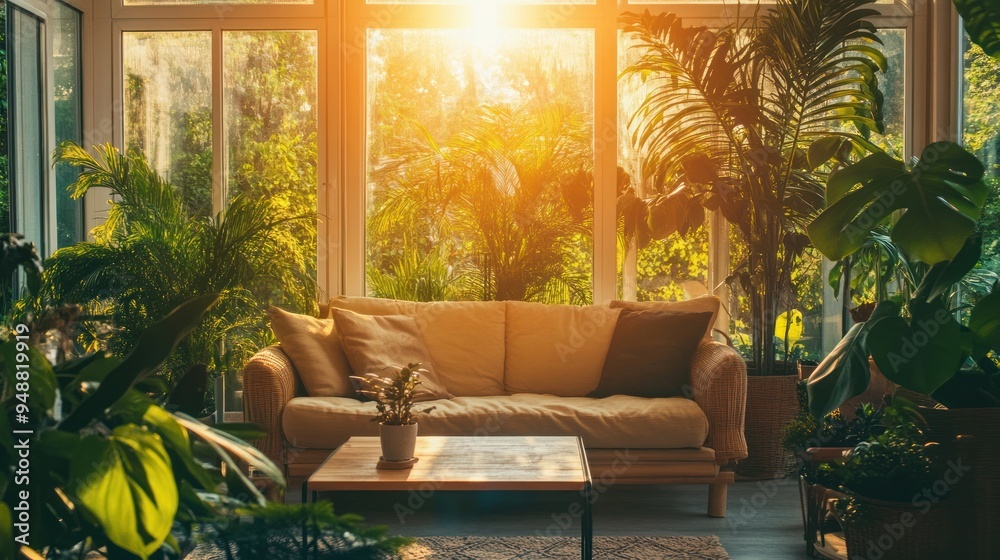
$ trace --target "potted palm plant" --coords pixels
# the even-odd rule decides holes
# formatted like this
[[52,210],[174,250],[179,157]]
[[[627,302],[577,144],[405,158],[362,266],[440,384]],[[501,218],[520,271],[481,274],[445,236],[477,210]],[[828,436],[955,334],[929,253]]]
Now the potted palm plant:
[[[816,415],[822,415],[864,390],[869,381],[869,356],[887,378],[924,404],[921,413],[927,421],[929,437],[943,442],[964,434],[973,436],[970,457],[977,490],[974,497],[975,525],[983,530],[1000,520],[1000,478],[994,442],[1000,437],[1000,381],[996,359],[1000,344],[1000,291],[996,286],[972,305],[957,306],[956,286],[982,273],[975,268],[980,260],[982,240],[975,227],[989,194],[981,162],[959,145],[943,141],[927,147],[920,158],[910,165],[878,153],[831,176],[828,188],[828,206],[809,227],[809,234],[818,248],[831,259],[839,259],[857,250],[859,240],[875,227],[887,227],[893,241],[902,250],[916,274],[917,287],[909,294],[879,303],[869,319],[854,326],[808,380],[809,408]],[[977,540],[982,546],[978,553],[985,558],[1000,544],[1000,539],[994,537]]]
[[373,373],[368,373],[363,376],[351,376],[360,384],[359,393],[375,401],[377,413],[372,420],[379,422],[379,429],[382,457],[381,463],[402,463],[412,466],[418,428],[415,416],[417,412],[429,413],[434,407],[427,408],[420,411],[413,411],[414,388],[422,383],[419,376],[427,371],[420,368],[421,363],[410,363],[407,367],[401,368],[395,375],[383,376]]
[[788,336],[776,336],[776,325],[793,299],[793,270],[810,243],[804,228],[823,205],[823,183],[828,172],[876,148],[869,135],[884,130],[877,74],[886,69],[886,59],[876,47],[881,41],[868,18],[876,14],[868,0],[781,0],[749,19],[738,16],[717,28],[685,27],[675,14],[623,14],[624,32],[640,56],[622,72],[622,79],[643,80],[649,92],[629,122],[633,142],[643,156],[641,183],[652,196],[640,198],[633,189],[625,188],[619,197],[619,211],[627,235],[641,244],[679,232],[683,234],[704,222],[707,210],[720,213],[736,229],[746,254],[729,279],[746,294],[749,304],[751,340],[746,428],[750,458],[740,466],[743,475],[778,476],[790,473],[794,463],[781,445],[781,428],[798,414],[795,363],[788,363]]

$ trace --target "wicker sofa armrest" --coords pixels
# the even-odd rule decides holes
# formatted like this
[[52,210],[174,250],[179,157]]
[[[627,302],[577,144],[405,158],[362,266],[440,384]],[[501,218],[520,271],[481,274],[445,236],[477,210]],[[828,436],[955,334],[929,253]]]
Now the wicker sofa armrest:
[[278,465],[282,465],[283,437],[281,426],[281,415],[284,407],[296,395],[297,383],[297,375],[291,361],[279,346],[275,345],[261,350],[251,358],[244,368],[243,377],[243,394],[244,412],[246,421],[255,423],[266,429],[267,435],[253,444]]
[[721,463],[747,458],[747,446],[744,434],[747,382],[746,364],[739,354],[729,346],[715,342],[707,342],[700,345],[692,360],[691,375],[693,398],[706,414],[709,422],[709,431],[706,445],[716,452],[717,461]]

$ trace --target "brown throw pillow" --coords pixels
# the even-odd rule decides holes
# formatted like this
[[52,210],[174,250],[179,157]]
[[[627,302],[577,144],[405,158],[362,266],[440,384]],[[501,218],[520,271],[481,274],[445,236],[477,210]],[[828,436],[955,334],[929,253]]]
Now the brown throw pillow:
[[453,397],[438,380],[435,371],[435,366],[414,317],[399,315],[368,316],[341,309],[332,309],[331,312],[348,360],[356,376],[371,373],[385,375],[387,369],[398,370],[412,362],[420,362],[427,371],[421,378],[422,383],[414,390],[414,402],[442,399],[449,399]]
[[352,373],[333,322],[328,319],[319,319],[310,316],[291,313],[272,306],[268,310],[272,329],[282,348],[293,364],[309,396],[355,397],[356,395],[349,377]]
[[640,302],[615,300],[611,302],[610,307],[626,309],[633,311],[667,311],[677,313],[692,313],[711,312],[713,316],[705,330],[705,338],[711,339],[714,326],[721,309],[721,301],[717,296],[706,295],[686,300],[674,301],[646,301]]
[[685,396],[689,392],[684,389],[690,385],[690,367],[693,356],[703,338],[706,327],[713,316],[712,312],[694,313],[679,313],[667,311],[632,311],[625,308],[619,316],[604,365],[598,387],[587,396],[599,398],[615,395],[626,395],[653,398]]

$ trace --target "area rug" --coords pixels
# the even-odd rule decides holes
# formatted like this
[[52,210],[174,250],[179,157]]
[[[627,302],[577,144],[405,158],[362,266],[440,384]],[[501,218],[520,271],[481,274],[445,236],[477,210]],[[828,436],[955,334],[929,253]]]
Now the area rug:
[[[580,559],[580,539],[552,537],[420,537],[402,552],[402,560],[497,560],[520,559]],[[716,536],[694,537],[671,536],[667,537],[628,537],[594,536],[594,559],[599,560],[623,559],[660,560],[682,559],[687,560],[725,560],[730,558]]]

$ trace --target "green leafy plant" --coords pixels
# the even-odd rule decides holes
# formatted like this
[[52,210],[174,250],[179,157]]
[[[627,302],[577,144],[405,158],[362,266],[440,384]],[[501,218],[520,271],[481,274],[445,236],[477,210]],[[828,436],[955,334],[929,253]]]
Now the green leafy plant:
[[[264,503],[264,498],[242,473],[238,460],[251,465],[279,484],[284,485],[283,473],[259,451],[226,431],[259,438],[261,431],[249,426],[207,426],[184,414],[167,412],[162,406],[163,395],[149,391],[149,379],[219,298],[211,293],[186,302],[141,334],[134,349],[122,357],[98,353],[52,365],[27,342],[27,328],[22,325],[14,331],[20,337],[0,346],[3,413],[0,417],[0,517],[11,518],[11,512],[25,500],[31,510],[30,543],[20,545],[54,557],[70,551],[79,556],[103,547],[108,558],[148,558],[163,547],[181,556],[185,548],[172,532],[181,526],[189,533],[195,523],[215,508],[206,496],[219,493],[224,481],[233,493],[251,502]],[[18,473],[19,452],[27,446],[31,454],[30,478]],[[0,526],[0,542],[13,543],[12,524]],[[12,428],[31,431],[27,437],[11,438]],[[214,465],[226,463],[226,475]]]
[[929,487],[936,477],[935,461],[939,444],[928,443],[922,431],[915,424],[901,424],[891,428],[867,441],[861,442],[848,453],[845,461],[833,467],[833,471],[840,478],[842,489],[848,493],[872,499],[909,503],[922,489]]
[[658,192],[642,200],[629,189],[618,198],[627,230],[640,242],[689,231],[705,221],[706,210],[719,212],[739,231],[747,253],[730,280],[740,285],[750,300],[752,368],[759,374],[776,374],[775,324],[790,293],[794,266],[809,243],[804,228],[821,207],[825,173],[848,162],[853,155],[879,150],[869,139],[871,131],[884,132],[877,73],[886,69],[886,60],[876,47],[881,42],[868,18],[876,13],[866,0],[781,0],[772,8],[754,15],[750,24],[739,17],[718,29],[684,26],[675,14],[624,14],[625,34],[640,51],[639,59],[623,71],[623,78],[639,78],[652,86],[651,91],[629,122],[635,144],[649,156],[642,180]]
[[47,260],[39,306],[73,302],[83,305],[92,317],[102,317],[107,326],[102,342],[110,352],[121,354],[132,348],[145,330],[180,303],[203,294],[218,293],[221,301],[194,329],[168,361],[165,370],[170,381],[176,381],[195,367],[217,373],[227,365],[223,358],[240,364],[271,339],[263,310],[269,302],[287,303],[305,311],[315,307],[315,288],[302,255],[297,254],[291,228],[294,223],[311,219],[308,215],[286,217],[265,198],[234,197],[226,210],[214,218],[192,215],[179,192],[156,174],[142,155],[135,151],[122,154],[110,146],[97,147],[97,159],[78,145],[66,142],[57,149],[54,160],[82,169],[77,181],[71,187],[73,196],[82,197],[94,187],[109,188],[113,197],[107,221],[93,230],[94,241],[63,248]]
[[785,427],[785,437],[783,442],[786,449],[802,456],[809,447],[852,447],[884,432],[886,427],[883,421],[885,416],[884,408],[867,403],[857,408],[855,417],[848,421],[844,419],[839,410],[829,413],[820,420],[805,410],[793,421]]
[[955,5],[962,19],[966,31],[974,43],[980,46],[989,56],[1000,59],[1000,0],[954,0]]
[[413,410],[414,389],[421,384],[420,376],[427,371],[420,368],[421,363],[410,363],[407,367],[401,368],[398,373],[384,377],[374,373],[368,373],[363,376],[350,376],[361,385],[359,392],[376,402],[377,416],[372,419],[386,425],[398,426],[415,424],[415,412],[429,413],[434,407],[418,411]]
[[[411,541],[404,538],[387,536],[385,527],[371,527],[363,525],[361,517],[349,514],[336,515],[330,502],[290,505],[270,503],[266,505],[238,508],[209,522],[202,536],[203,541],[212,545],[228,560],[263,558],[271,560],[297,560],[301,558],[348,558],[358,560],[396,557],[392,554]],[[303,527],[307,529],[302,537]]]
[[[920,159],[909,165],[878,153],[836,173],[830,178],[827,207],[808,228],[814,244],[830,259],[841,259],[862,247],[864,238],[877,228],[887,228],[893,242],[904,252],[918,283],[906,301],[899,298],[881,302],[867,321],[855,325],[811,376],[808,385],[810,411],[820,417],[865,390],[869,382],[869,355],[889,380],[924,395],[939,397],[949,406],[1000,406],[1000,393],[993,390],[992,378],[998,369],[991,356],[1000,345],[995,325],[1000,319],[1000,293],[982,298],[968,313],[967,325],[959,320],[952,305],[955,285],[967,278],[980,260],[982,240],[975,227],[990,191],[983,181],[983,164],[957,144],[942,142],[927,147]],[[971,364],[975,375],[957,375]],[[978,387],[968,384],[977,378]]]

